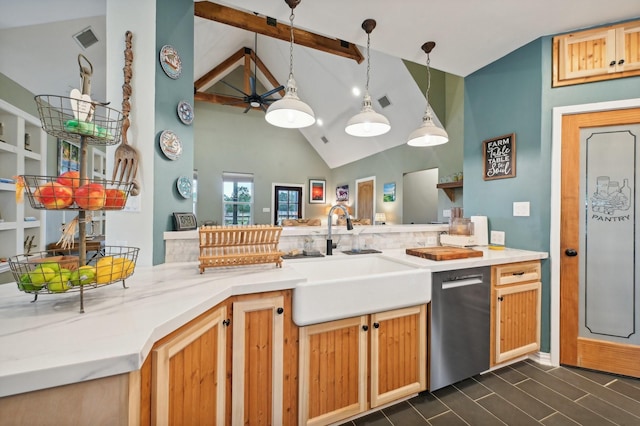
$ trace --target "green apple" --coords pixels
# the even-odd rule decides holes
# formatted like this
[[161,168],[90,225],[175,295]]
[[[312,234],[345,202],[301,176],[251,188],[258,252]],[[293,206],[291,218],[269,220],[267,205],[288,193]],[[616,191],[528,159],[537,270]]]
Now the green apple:
[[77,270],[71,272],[69,279],[70,283],[75,286],[82,285],[91,284],[89,283],[95,282],[95,267],[88,265],[86,265],[81,267]]
[[71,286],[69,283],[68,275],[64,276],[61,273],[47,283],[47,287],[50,292],[57,293],[66,292]]
[[22,274],[19,281],[18,286],[19,289],[26,292],[30,292],[37,291],[43,287],[41,286],[37,286],[31,283],[31,278],[28,273],[23,273],[25,274]]
[[40,267],[46,267],[51,269],[56,272],[58,272],[61,270],[60,266],[58,262],[44,262],[40,264]]
[[32,284],[42,287],[42,285],[46,283],[52,279],[57,275],[55,271],[51,268],[40,265],[32,271],[28,273]]

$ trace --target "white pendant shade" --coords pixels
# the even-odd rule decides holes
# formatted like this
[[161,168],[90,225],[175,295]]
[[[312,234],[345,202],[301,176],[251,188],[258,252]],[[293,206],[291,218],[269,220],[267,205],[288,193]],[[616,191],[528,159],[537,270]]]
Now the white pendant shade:
[[290,77],[286,91],[285,96],[281,99],[271,104],[267,110],[265,117],[267,122],[275,126],[285,128],[302,128],[307,127],[315,123],[315,116],[313,111],[310,106],[305,103],[298,98],[296,84],[293,77]]
[[411,146],[424,147],[434,146],[446,143],[449,140],[447,132],[443,129],[435,125],[429,113],[424,118],[422,125],[417,129],[412,132],[409,136],[407,144]]
[[353,136],[362,137],[371,137],[381,135],[387,133],[390,129],[390,125],[389,121],[385,116],[374,111],[371,105],[371,100],[369,95],[367,94],[364,99],[361,112],[352,117],[348,122],[345,129],[346,133]]

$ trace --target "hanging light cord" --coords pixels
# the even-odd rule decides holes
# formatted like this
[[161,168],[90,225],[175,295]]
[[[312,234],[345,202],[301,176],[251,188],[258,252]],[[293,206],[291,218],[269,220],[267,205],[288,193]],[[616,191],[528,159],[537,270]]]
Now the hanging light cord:
[[289,79],[293,79],[293,56],[294,34],[293,24],[294,20],[294,10],[295,9],[291,8],[291,13],[289,18],[290,20],[290,70]]
[[430,58],[428,52],[427,55],[427,63],[426,61],[428,79],[427,84],[426,95],[427,105],[427,109],[429,105],[429,95],[431,78],[430,69]]
[[370,33],[371,32],[367,33],[367,62],[366,81],[365,92],[367,96],[369,94],[369,90],[370,72]]

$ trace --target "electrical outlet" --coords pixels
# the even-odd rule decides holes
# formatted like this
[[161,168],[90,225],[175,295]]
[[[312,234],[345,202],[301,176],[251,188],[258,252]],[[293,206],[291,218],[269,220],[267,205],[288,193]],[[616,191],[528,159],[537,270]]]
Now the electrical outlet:
[[271,211],[269,207],[263,207],[262,212],[265,213],[269,213]]
[[513,205],[513,216],[530,216],[530,202],[514,202]]
[[494,231],[492,230],[490,234],[490,243],[493,244],[500,245],[504,245],[505,243],[505,232],[503,231]]
[[452,217],[451,216],[451,210],[449,209],[444,209],[443,212],[443,217],[448,218]]

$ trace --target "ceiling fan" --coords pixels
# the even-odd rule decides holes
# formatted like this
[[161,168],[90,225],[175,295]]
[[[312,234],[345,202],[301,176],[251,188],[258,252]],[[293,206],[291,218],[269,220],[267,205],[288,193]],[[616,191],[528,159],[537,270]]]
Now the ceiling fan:
[[223,80],[221,82],[243,95],[242,97],[237,97],[238,101],[236,102],[228,103],[225,105],[235,105],[243,103],[247,103],[247,106],[243,113],[247,113],[252,108],[259,108],[266,112],[267,110],[266,106],[278,99],[269,99],[270,96],[284,89],[282,85],[266,92],[262,94],[257,94],[256,89],[257,63],[258,58],[257,53],[257,33],[255,33],[254,40],[255,47],[254,48],[254,70],[253,75],[249,77],[251,93],[249,94],[230,84]]

